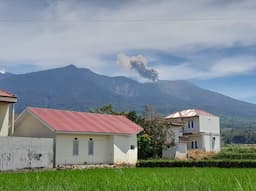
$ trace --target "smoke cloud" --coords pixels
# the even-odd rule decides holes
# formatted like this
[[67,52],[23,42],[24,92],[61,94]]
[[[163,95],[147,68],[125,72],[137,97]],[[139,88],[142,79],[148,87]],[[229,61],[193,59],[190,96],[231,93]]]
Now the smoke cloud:
[[147,67],[148,62],[146,58],[145,57],[141,55],[133,56],[130,57],[124,54],[119,54],[117,57],[117,64],[121,66],[130,70],[134,70],[142,77],[154,81],[152,82],[156,82],[158,79],[158,73],[155,69],[151,69]]

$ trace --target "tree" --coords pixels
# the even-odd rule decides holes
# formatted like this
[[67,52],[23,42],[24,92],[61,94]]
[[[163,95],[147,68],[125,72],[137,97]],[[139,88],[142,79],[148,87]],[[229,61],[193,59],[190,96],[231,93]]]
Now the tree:
[[168,122],[158,117],[154,118],[149,119],[151,120],[147,120],[145,119],[143,126],[144,130],[142,136],[149,136],[150,138],[150,143],[149,141],[150,146],[148,147],[152,148],[152,156],[150,157],[157,158],[162,156],[162,151],[165,147],[169,145],[170,144],[166,142],[167,137],[170,136],[168,137],[172,136],[170,131],[169,130],[170,127]]
[[105,105],[101,107],[99,107],[95,109],[90,109],[90,111],[88,112],[95,113],[107,114],[118,115],[122,115],[126,114],[123,112],[119,112],[115,111],[112,105],[113,104],[108,104],[110,105]]
[[162,150],[171,143],[166,143],[167,137],[173,137],[173,133],[174,132],[170,131],[170,126],[169,122],[164,119],[155,111],[153,107],[146,105],[143,114],[144,115],[143,122],[141,125],[144,129],[145,130],[138,135],[138,140],[139,158],[157,158],[162,156]]
[[169,137],[173,137],[173,134],[171,130],[170,132],[170,126],[169,122],[165,120],[157,113],[153,107],[146,105],[144,109],[143,116],[140,115],[135,112],[137,111],[123,112],[116,112],[111,104],[110,105],[106,105],[92,110],[90,110],[90,112],[97,113],[112,114],[117,115],[123,115],[143,128],[143,131],[139,133],[137,137],[138,143],[138,155],[139,159],[156,158],[161,157],[162,153],[162,149],[171,144],[171,143],[166,142],[168,136]]

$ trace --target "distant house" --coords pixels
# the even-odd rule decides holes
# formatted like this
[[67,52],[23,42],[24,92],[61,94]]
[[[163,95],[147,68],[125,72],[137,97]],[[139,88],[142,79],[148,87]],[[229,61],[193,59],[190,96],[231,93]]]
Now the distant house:
[[[192,149],[197,149],[209,152],[211,151],[216,152],[220,151],[220,126],[219,117],[205,111],[196,109],[190,109],[177,112],[164,117],[172,123],[180,125],[171,125],[170,129],[171,128],[175,135],[176,152],[186,154],[186,151]],[[164,157],[168,157],[171,151],[167,149],[163,151]]]
[[29,107],[19,116],[15,123],[15,129],[14,136],[28,137],[55,138],[55,161],[56,165],[71,164],[77,164],[114,163],[122,163],[135,164],[137,161],[137,135],[142,129],[142,128],[123,116],[112,115],[69,111]]
[[14,122],[15,108],[14,106],[17,101],[17,97],[14,95],[4,90],[0,90],[0,136],[7,136],[12,134],[14,127]]

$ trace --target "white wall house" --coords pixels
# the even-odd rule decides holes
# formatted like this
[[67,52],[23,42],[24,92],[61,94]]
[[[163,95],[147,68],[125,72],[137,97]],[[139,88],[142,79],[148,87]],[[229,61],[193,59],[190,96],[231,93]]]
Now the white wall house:
[[15,123],[15,129],[14,136],[27,137],[54,138],[55,142],[54,151],[55,149],[55,165],[74,164],[87,164],[108,163],[112,163],[119,164],[117,163],[135,164],[137,161],[137,135],[142,129],[142,128],[123,116],[100,114],[82,112],[78,112],[59,110],[40,108],[33,108],[29,107],[18,118]]
[[[196,109],[188,109],[171,114],[165,117],[168,120],[172,122],[178,122],[182,125],[179,126],[177,131],[177,127],[173,128],[172,126],[170,127],[174,132],[178,138],[175,139],[175,143],[178,147],[185,144],[188,150],[193,149],[197,149],[202,150],[208,152],[220,152],[220,126],[219,117],[205,111]],[[181,149],[184,150],[184,148]]]
[[17,101],[17,97],[14,95],[10,93],[3,90],[0,90],[0,136],[5,136],[12,135],[14,127],[14,122],[15,108],[14,106]]

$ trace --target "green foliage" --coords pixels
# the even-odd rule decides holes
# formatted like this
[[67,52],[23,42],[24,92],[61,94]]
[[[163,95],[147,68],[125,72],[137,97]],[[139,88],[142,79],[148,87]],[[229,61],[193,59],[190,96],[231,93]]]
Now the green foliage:
[[230,168],[256,168],[256,160],[190,160],[186,161],[176,160],[142,160],[144,161],[139,161],[136,166],[139,167],[211,167]]
[[151,142],[151,138],[150,135],[149,135],[144,132],[145,133],[141,133],[137,136],[138,146],[138,158],[140,159],[144,159],[151,158],[153,155],[153,150]]
[[222,137],[222,142],[225,144],[256,144],[256,129],[251,128],[249,129],[242,128],[238,129],[230,128],[232,129],[222,129],[221,133]]
[[248,169],[221,168],[223,169],[215,168],[128,168],[121,169],[117,168],[115,169],[102,169],[80,170],[68,170],[37,172],[0,173],[0,190],[9,191],[18,191],[22,190],[31,191],[107,191],[146,191],[182,191],[235,191],[241,190],[248,191],[255,191],[256,185],[256,170],[247,168]]
[[172,137],[173,137],[173,133],[169,130],[169,122],[165,120],[161,117],[158,114],[153,108],[149,106],[145,106],[144,112],[144,117],[142,121],[141,125],[144,129],[145,130],[138,135],[138,139],[139,159],[156,158],[158,158],[162,156],[162,149],[170,143],[166,143],[166,140],[167,136]]
[[216,155],[215,154],[214,159],[226,159],[233,160],[237,159],[246,160],[251,159],[256,160],[256,146],[250,145],[227,145],[229,146],[222,147],[221,151]]
[[256,153],[256,145],[227,145],[223,147],[222,146],[221,152],[225,152],[240,153]]
[[[139,138],[139,143],[138,141],[139,147],[139,149],[143,150],[146,147],[142,147],[143,144],[147,143],[147,147],[146,148],[151,149],[150,155],[148,152],[146,156],[140,155],[139,156],[140,160],[142,158],[146,158],[150,157],[157,158],[161,157],[163,148],[166,144],[166,139],[169,127],[169,126],[168,122],[160,118],[155,117],[157,118],[145,119],[143,124],[142,126],[144,129],[144,131],[140,133],[139,137],[142,136],[142,139]],[[144,137],[150,137],[147,139],[145,139],[146,138]],[[141,143],[140,140],[143,140]],[[145,142],[144,140],[145,140],[147,141]],[[143,153],[138,153],[141,154]]]
[[221,127],[224,128],[230,128],[238,130],[241,129],[256,129],[256,121],[253,117],[253,119],[242,118],[236,117],[230,117],[224,116],[226,117],[221,117],[220,124],[221,122]]
[[146,105],[144,109],[143,116],[138,115],[135,111],[125,112],[116,112],[111,104],[110,105],[106,105],[89,111],[96,113],[101,113],[119,115],[125,115],[126,117],[142,127],[144,130],[140,133],[138,135],[138,155],[139,159],[156,158],[162,157],[161,156],[163,147],[167,146],[171,143],[166,143],[166,136],[173,137],[173,133],[169,130],[169,122],[168,122],[160,117],[158,113],[150,106]]
[[95,108],[97,109],[90,109],[89,112],[94,113],[108,114],[117,115],[122,115],[125,113],[123,112],[119,112],[115,111],[112,105],[113,104],[108,104],[110,105],[105,105],[101,107]]
[[136,123],[137,124],[142,126],[144,121],[144,118],[143,118],[139,115],[135,112],[137,111],[131,111],[127,113],[126,114],[127,118]]
[[223,153],[225,152],[221,152],[216,156],[213,158],[220,159],[231,159],[229,160],[238,159],[242,159],[246,160],[251,159],[256,160],[256,153],[237,153],[227,152]]

